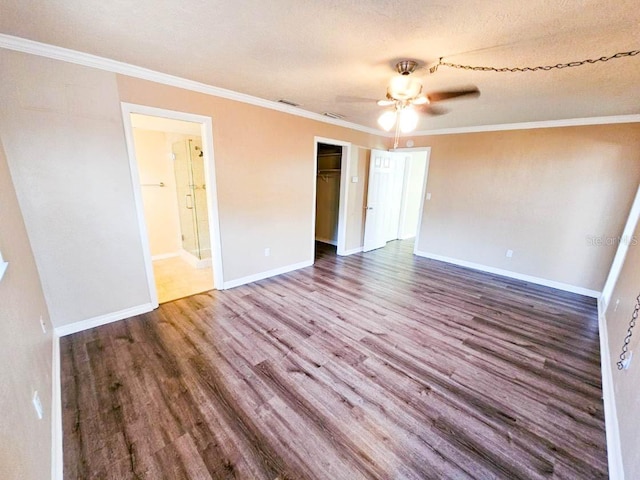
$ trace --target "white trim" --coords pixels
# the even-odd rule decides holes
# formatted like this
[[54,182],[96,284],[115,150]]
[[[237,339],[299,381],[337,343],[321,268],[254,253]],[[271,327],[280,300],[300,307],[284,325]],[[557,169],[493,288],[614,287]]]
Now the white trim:
[[142,244],[143,257],[145,265],[145,270],[150,301],[154,309],[157,308],[159,304],[152,262],[149,239],[145,218],[143,202],[135,148],[135,142],[133,136],[133,128],[131,122],[131,112],[128,106],[124,102],[121,106],[125,138],[128,152],[129,168],[132,182],[131,187],[134,195],[134,199],[138,224],[138,228]]
[[143,243],[143,249],[147,271],[148,285],[152,301],[156,309],[158,305],[157,294],[155,283],[142,201],[142,196],[138,173],[131,123],[131,117],[132,113],[192,122],[200,124],[205,170],[205,177],[207,181],[207,205],[211,244],[214,288],[221,289],[224,284],[222,254],[217,193],[217,188],[213,142],[213,130],[211,117],[188,113],[122,102],[121,104],[130,164],[140,232]]
[[[26,53],[116,73],[159,83],[274,110],[309,119],[387,138],[393,138],[393,134],[376,128],[367,127],[284,104],[221,88],[106,58],[39,42],[5,34],[0,34],[0,48]],[[640,122],[640,114],[606,116],[517,123],[436,129],[413,132],[402,137],[452,134],[527,129]]]
[[186,250],[182,249],[179,255],[180,257],[195,269],[200,269],[212,267],[212,261],[211,257],[203,259],[199,259],[198,257],[191,253]]
[[342,120],[336,119],[288,105],[217,87],[114,60],[69,49],[4,34],[0,34],[0,48],[12,50],[67,62],[151,81],[158,83],[241,102],[302,117],[321,122],[380,136],[382,131],[374,128],[366,127]]
[[[316,240],[331,244],[337,246],[337,255],[345,256],[346,246],[346,233],[349,183],[349,176],[351,165],[351,143],[347,142],[323,137],[315,136],[314,139],[314,164],[315,162],[314,177],[313,213],[312,238]],[[341,169],[340,184],[340,191],[338,211],[338,217],[337,240],[335,243],[319,239],[315,239],[315,229],[317,201],[317,191],[316,187],[318,166],[317,153],[318,142],[320,143],[342,147],[342,152],[340,168]]]
[[639,187],[630,210],[621,238],[608,275],[603,288],[601,300],[603,304],[603,310],[606,310],[606,306],[610,303],[611,297],[616,283],[623,267],[626,256],[630,243],[633,239],[633,235],[640,216],[640,187]]
[[346,256],[354,254],[363,252],[363,248],[362,246],[347,250],[343,253],[343,256]]
[[[214,289],[220,289],[224,284],[223,261],[218,195],[213,138],[213,122],[211,117],[200,117],[204,120],[201,123],[201,135],[203,146],[203,153],[205,161],[205,177],[208,181],[206,190],[211,253],[212,269],[214,277]],[[195,118],[200,116],[193,115],[192,117]]]
[[410,152],[419,151],[426,151],[426,158],[425,171],[423,181],[421,197],[422,200],[420,204],[418,218],[418,224],[416,230],[414,245],[414,254],[418,255],[418,248],[420,237],[422,223],[423,219],[425,199],[427,191],[427,186],[430,162],[431,147],[416,147],[418,148],[397,149],[394,151],[412,151]]
[[404,229],[404,224],[406,220],[407,208],[407,190],[409,182],[410,171],[413,159],[411,152],[405,152],[406,154],[403,158],[403,176],[401,194],[400,211],[399,219],[396,231],[396,239],[402,239],[407,235],[403,235]]
[[279,275],[303,268],[305,268],[313,265],[313,260],[309,260],[302,262],[286,266],[252,275],[229,281],[224,283],[224,289],[228,289],[233,288],[250,283],[271,277]]
[[613,385],[613,381],[606,318],[599,305],[599,313],[598,318],[601,361],[602,388],[605,420],[609,477],[612,480],[624,480],[624,473],[620,441],[619,428],[615,399],[615,390]]
[[52,444],[51,457],[51,476],[52,480],[63,480],[63,439],[62,416],[61,381],[60,354],[60,337],[54,332],[52,339],[53,344],[52,351],[52,390],[51,413]]
[[[427,130],[413,132],[407,136],[424,136],[488,132],[497,131],[520,130],[547,128],[555,128],[575,126],[601,125],[640,122],[640,114],[630,114],[628,115],[621,115],[607,116],[565,119],[515,123],[458,127]],[[386,134],[387,137],[392,137],[393,135]]]
[[337,247],[337,241],[329,240],[330,239],[318,238],[316,236],[315,241],[318,242],[319,242],[335,246]]
[[6,262],[2,261],[2,257],[0,254],[0,279],[1,281],[3,277],[5,272],[6,272],[8,266],[8,262]]
[[601,292],[560,282],[550,280],[506,270],[466,261],[439,255],[421,251],[415,249],[414,254],[418,256],[453,264],[481,271],[545,286],[556,289],[595,298],[599,297]]
[[399,153],[407,152],[411,153],[415,152],[428,151],[432,150],[430,146],[423,146],[421,147],[406,147],[392,148],[388,150],[391,152],[401,152]]
[[161,260],[177,257],[181,255],[181,252],[176,252],[172,253],[168,253],[156,255],[152,255],[151,257],[152,261]]
[[61,337],[100,326],[149,312],[158,307],[150,303],[137,306],[95,317],[60,326],[55,328],[55,334]]

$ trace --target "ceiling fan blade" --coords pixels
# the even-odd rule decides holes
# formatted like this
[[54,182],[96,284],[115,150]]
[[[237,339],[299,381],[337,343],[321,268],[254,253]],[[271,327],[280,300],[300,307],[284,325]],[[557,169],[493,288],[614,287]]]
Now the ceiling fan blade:
[[382,100],[378,100],[377,103],[378,106],[384,106],[382,107],[394,105],[396,102],[395,100],[383,99]]
[[420,105],[415,107],[420,113],[424,113],[433,116],[438,116],[443,115],[449,112],[449,110],[442,107],[427,104],[425,105]]
[[431,103],[439,102],[456,98],[467,96],[471,96],[476,97],[480,95],[480,90],[476,87],[469,87],[469,88],[457,90],[431,92],[426,95]]

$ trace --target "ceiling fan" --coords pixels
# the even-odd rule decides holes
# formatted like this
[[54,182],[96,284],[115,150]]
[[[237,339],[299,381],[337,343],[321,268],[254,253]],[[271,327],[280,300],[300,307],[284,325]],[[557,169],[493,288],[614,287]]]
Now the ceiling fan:
[[422,85],[420,81],[411,75],[419,64],[412,60],[405,60],[397,63],[396,68],[399,75],[392,78],[387,89],[386,98],[378,101],[378,105],[385,107],[392,106],[394,110],[388,110],[382,113],[378,120],[378,124],[385,130],[390,131],[395,125],[397,138],[399,131],[406,133],[413,131],[416,127],[418,122],[418,111],[432,115],[441,115],[448,111],[437,107],[432,104],[459,97],[470,96],[478,97],[481,93],[476,86],[458,90],[436,91],[422,94]]

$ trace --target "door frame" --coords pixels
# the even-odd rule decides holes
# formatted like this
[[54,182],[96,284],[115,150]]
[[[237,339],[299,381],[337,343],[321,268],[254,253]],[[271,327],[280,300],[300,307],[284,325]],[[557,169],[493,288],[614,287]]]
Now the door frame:
[[[401,148],[394,149],[390,149],[391,152],[401,152],[399,153],[426,151],[426,159],[425,172],[422,184],[421,202],[419,209],[418,222],[413,252],[416,255],[418,251],[418,246],[420,238],[421,228],[423,221],[424,205],[426,201],[428,174],[429,176],[429,171],[431,148],[432,147],[429,146],[425,147]],[[407,185],[403,185],[403,194],[405,186]]]
[[212,266],[214,289],[223,289],[224,282],[223,274],[221,235],[219,218],[217,189],[213,143],[212,117],[129,103],[121,102],[121,107],[128,153],[130,170],[139,228],[151,302],[154,309],[158,307],[158,298],[154,275],[148,234],[145,220],[141,189],[131,119],[131,114],[137,114],[191,122],[200,124],[205,170],[207,205],[211,245]]
[[317,200],[318,144],[320,143],[343,147],[340,168],[340,191],[338,211],[337,252],[337,254],[342,256],[347,255],[346,242],[346,237],[348,193],[351,152],[352,143],[348,142],[316,136],[314,136],[314,167],[313,190],[312,228],[311,233],[312,259],[314,259],[315,245],[316,215]]

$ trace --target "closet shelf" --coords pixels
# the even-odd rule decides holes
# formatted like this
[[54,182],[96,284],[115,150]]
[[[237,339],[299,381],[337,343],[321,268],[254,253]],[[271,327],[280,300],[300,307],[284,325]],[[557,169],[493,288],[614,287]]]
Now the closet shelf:
[[320,169],[319,171],[318,169],[318,174],[324,174],[341,172],[341,169]]

